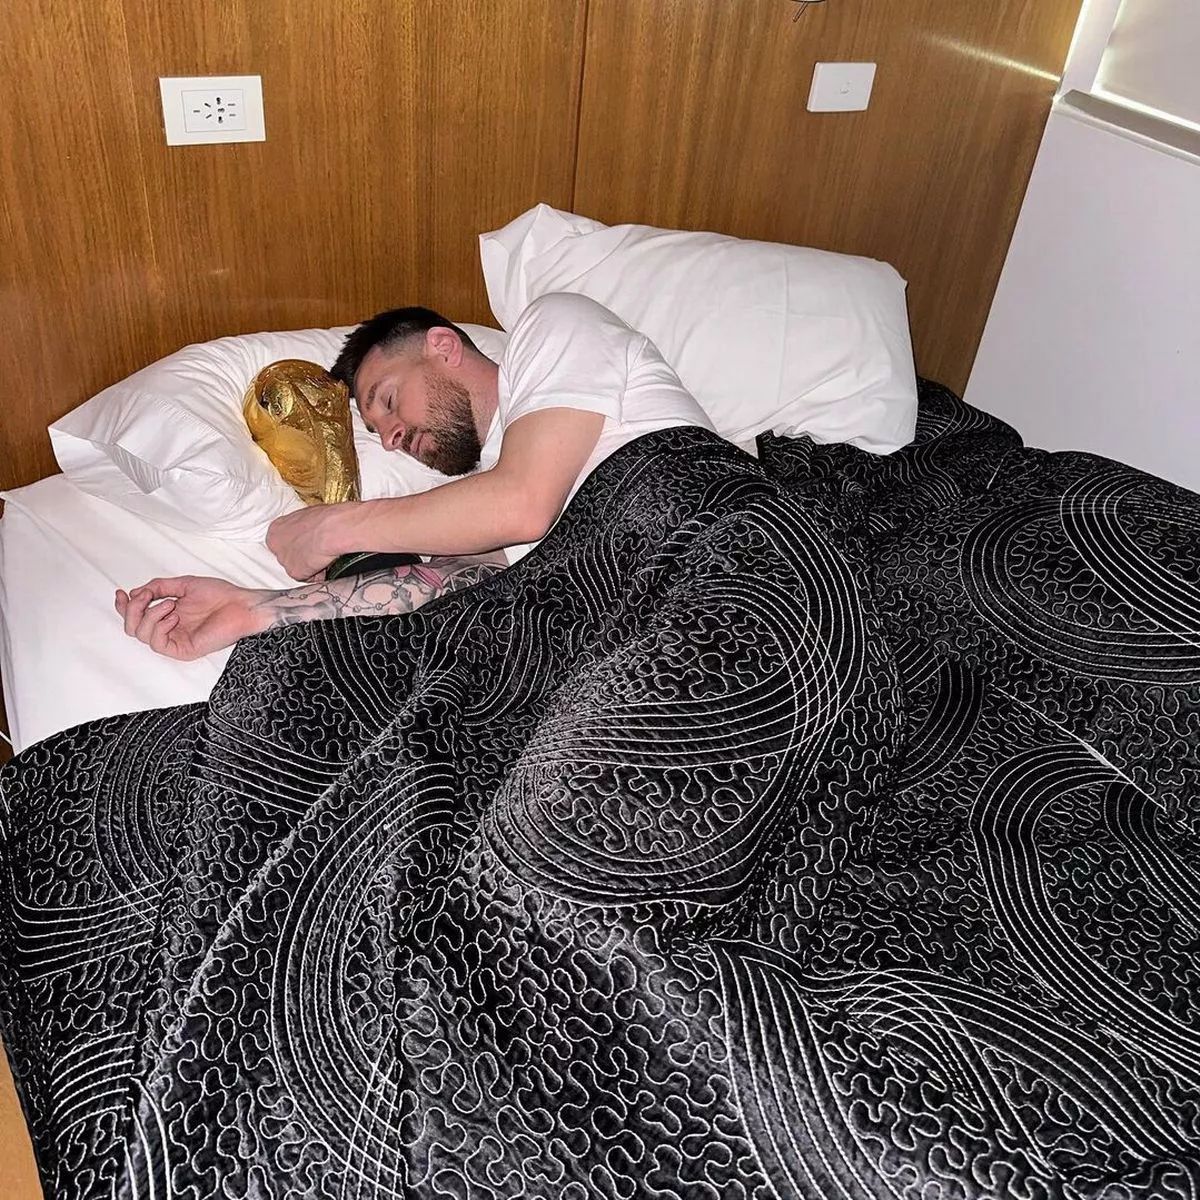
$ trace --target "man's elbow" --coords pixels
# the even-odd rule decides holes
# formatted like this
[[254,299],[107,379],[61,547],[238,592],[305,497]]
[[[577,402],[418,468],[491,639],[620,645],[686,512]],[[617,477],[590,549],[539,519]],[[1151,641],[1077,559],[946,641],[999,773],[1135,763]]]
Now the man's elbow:
[[541,515],[536,515],[525,513],[514,523],[511,544],[525,544],[539,542],[549,531],[557,517],[557,513],[552,517],[547,518]]
[[511,534],[512,538],[511,544],[524,544],[538,542],[547,534],[558,518],[563,508],[563,500],[558,497],[535,492],[523,491],[512,510]]

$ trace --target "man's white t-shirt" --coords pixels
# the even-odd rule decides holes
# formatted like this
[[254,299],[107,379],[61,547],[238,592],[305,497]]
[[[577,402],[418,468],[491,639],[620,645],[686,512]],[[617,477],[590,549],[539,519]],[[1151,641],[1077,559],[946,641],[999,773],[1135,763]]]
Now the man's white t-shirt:
[[[712,423],[649,338],[632,329],[605,307],[582,295],[555,292],[533,301],[518,318],[499,364],[498,408],[481,451],[480,470],[491,469],[498,460],[505,430],[522,416],[547,409],[568,408],[600,413],[605,419],[598,441],[567,496],[568,502],[591,472],[621,446],[647,433],[680,426],[696,426],[712,430]],[[506,548],[510,564],[529,552],[532,544]]]

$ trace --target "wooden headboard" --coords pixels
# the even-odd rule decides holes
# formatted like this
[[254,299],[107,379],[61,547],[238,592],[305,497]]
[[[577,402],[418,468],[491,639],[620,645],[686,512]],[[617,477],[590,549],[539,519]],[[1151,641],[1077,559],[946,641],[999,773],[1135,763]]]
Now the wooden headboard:
[[[540,200],[610,221],[636,221],[801,243],[888,259],[907,277],[919,370],[959,388],[965,383],[1079,7],[1079,0],[906,0],[906,4],[828,0],[799,11],[795,0],[196,0],[186,5],[144,0],[10,0],[0,55],[0,202],[2,206],[0,486],[18,486],[55,470],[44,426],[107,384],[187,342],[240,331],[347,323],[389,304],[425,302],[460,320],[489,320],[474,238]],[[166,147],[161,128],[158,75],[262,74],[268,141],[241,145]],[[815,61],[877,61],[875,91],[867,113],[807,114],[804,109]]]

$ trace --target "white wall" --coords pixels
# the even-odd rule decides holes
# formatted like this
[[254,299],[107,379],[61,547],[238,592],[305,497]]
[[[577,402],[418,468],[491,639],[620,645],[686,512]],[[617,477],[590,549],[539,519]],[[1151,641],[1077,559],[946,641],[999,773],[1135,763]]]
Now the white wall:
[[1067,96],[1052,111],[968,387],[968,401],[1015,424],[1029,444],[1050,449],[1082,448],[1124,461],[1200,491],[1200,156],[1130,133],[1080,110]]
[[1104,78],[1121,56],[1138,46],[1138,64],[1162,72],[1164,84],[1194,93],[1198,78],[1190,54],[1178,55],[1169,39],[1146,53],[1144,10],[1151,7],[1159,24],[1175,21],[1175,43],[1190,45],[1197,25],[1189,0],[1084,0],[1079,22],[966,392],[969,401],[1014,423],[1029,444],[1050,449],[1082,448],[1138,466],[1200,491],[1200,133],[1182,113],[1169,113],[1167,121],[1102,99]]
[[1200,4],[1195,0],[1129,0],[1120,7],[1093,87],[1097,93],[1115,96],[1192,123],[1200,123]]

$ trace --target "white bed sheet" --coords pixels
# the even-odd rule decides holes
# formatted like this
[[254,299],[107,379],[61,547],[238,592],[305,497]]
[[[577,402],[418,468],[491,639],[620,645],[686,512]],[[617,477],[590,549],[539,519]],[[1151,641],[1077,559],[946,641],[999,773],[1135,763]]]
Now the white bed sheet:
[[174,663],[125,635],[112,603],[116,587],[133,587],[156,575],[207,574],[255,587],[285,587],[293,584],[264,545],[188,535],[150,521],[84,493],[60,474],[3,495],[7,505],[0,526],[0,661],[9,729],[15,749],[19,751],[52,734],[94,718],[207,699],[230,653],[226,650],[192,663]]

